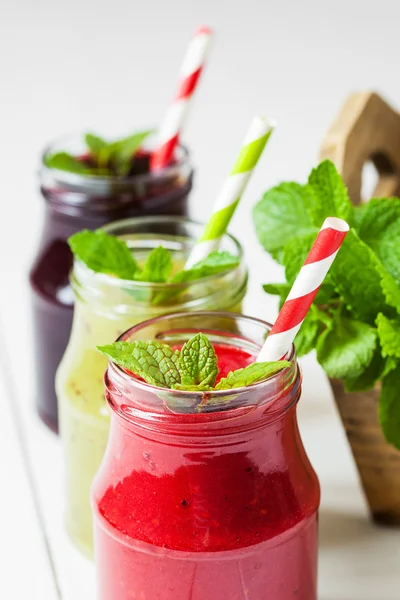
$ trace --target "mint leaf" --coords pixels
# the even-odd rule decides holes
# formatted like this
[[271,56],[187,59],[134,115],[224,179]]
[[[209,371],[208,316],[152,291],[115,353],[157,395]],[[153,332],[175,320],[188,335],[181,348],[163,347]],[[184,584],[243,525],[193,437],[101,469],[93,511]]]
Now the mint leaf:
[[213,346],[204,334],[199,333],[187,341],[181,349],[178,362],[178,367],[182,386],[202,386],[201,389],[205,386],[213,386],[218,373],[217,358]]
[[291,363],[287,361],[278,361],[274,362],[259,362],[253,363],[244,368],[231,372],[230,372],[226,378],[222,378],[215,387],[215,390],[224,390],[245,387],[263,380],[290,366]]
[[378,198],[369,201],[360,220],[358,232],[360,237],[376,254],[384,266],[397,282],[400,282],[400,199],[398,198]]
[[109,146],[112,162],[116,169],[118,175],[126,175],[130,170],[132,163],[132,157],[142,144],[145,139],[152,133],[152,130],[148,130],[136,133],[120,140],[114,142]]
[[400,366],[389,373],[383,378],[381,395],[379,401],[379,407],[378,411],[379,419],[383,432],[388,442],[400,450],[400,404],[399,400],[400,378]]
[[44,164],[49,168],[51,168],[83,175],[88,175],[93,174],[93,170],[88,167],[81,161],[75,158],[69,154],[65,152],[61,152],[44,157]]
[[382,350],[382,357],[391,357],[400,359],[400,321],[391,320],[381,313],[377,315],[376,323],[380,342]]
[[278,263],[283,261],[283,251],[287,243],[295,238],[308,235],[315,237],[318,233],[318,229],[313,222],[310,212],[314,199],[308,188],[293,182],[280,184],[266,192],[262,198],[255,206],[253,210],[253,218],[258,239],[261,244]]
[[400,314],[400,288],[392,276],[384,269],[383,265],[381,265],[377,267],[381,278],[381,288],[384,295],[386,301],[389,306],[395,308],[398,314]]
[[96,272],[107,273],[128,280],[132,280],[135,273],[138,269],[137,263],[125,242],[100,230],[94,231],[84,230],[71,236],[68,241],[73,254],[90,269]]
[[373,388],[379,380],[380,380],[388,373],[396,367],[396,361],[392,358],[384,359],[381,354],[381,348],[377,344],[372,360],[366,369],[358,376],[353,378],[349,378],[344,381],[346,391],[355,392],[368,390]]
[[400,199],[398,198],[385,198],[383,199],[373,199],[367,204],[360,221],[358,230],[359,236],[376,254],[389,273],[395,278],[397,282],[400,282]]
[[380,263],[374,253],[358,236],[353,228],[348,233],[340,250],[330,270],[330,279],[333,283],[347,309],[353,313],[354,317],[373,324],[377,314],[384,311],[386,305],[381,283]]
[[283,263],[285,267],[285,274],[288,282],[293,283],[297,276],[314,242],[316,238],[316,234],[310,232],[309,234],[296,236],[286,244],[283,254]]
[[109,145],[104,139],[94,134],[90,133],[86,133],[84,137],[86,145],[94,157],[95,157]]
[[160,387],[170,388],[181,381],[177,365],[180,352],[172,350],[170,346],[153,341],[142,341],[138,340],[133,342],[116,342],[110,345],[98,346],[98,350],[114,362],[132,372],[143,379],[148,383],[155,386]]
[[313,220],[313,224],[319,228],[327,217],[334,216],[352,223],[354,212],[354,208],[349,198],[347,189],[333,162],[329,160],[325,160],[312,170],[308,180],[308,186],[314,196],[314,202],[309,203],[308,207]]
[[190,269],[177,272],[170,280],[171,283],[178,283],[194,281],[202,278],[211,276],[234,268],[239,265],[239,258],[226,251],[213,251],[204,259],[198,262]]
[[294,343],[297,353],[299,357],[307,354],[313,350],[324,327],[332,328],[332,318],[328,315],[318,309],[315,305],[312,304],[295,338]]
[[148,255],[141,272],[135,278],[145,282],[165,283],[172,272],[173,264],[171,254],[168,250],[161,246],[153,249]]
[[331,328],[323,332],[319,338],[316,345],[317,355],[318,360],[328,375],[328,377],[345,379],[358,377],[368,367],[372,360],[377,341],[377,331],[365,323],[347,318],[343,318],[338,315],[332,323]]
[[[179,271],[170,278],[167,283],[174,284],[185,283],[189,283],[193,281],[197,281],[203,278],[227,271],[231,269],[236,268],[239,264],[239,259],[235,256],[225,251],[216,251],[210,253],[207,257],[194,265],[191,269]],[[172,289],[157,293],[152,300],[152,305],[164,304],[171,301],[182,292],[182,289]]]

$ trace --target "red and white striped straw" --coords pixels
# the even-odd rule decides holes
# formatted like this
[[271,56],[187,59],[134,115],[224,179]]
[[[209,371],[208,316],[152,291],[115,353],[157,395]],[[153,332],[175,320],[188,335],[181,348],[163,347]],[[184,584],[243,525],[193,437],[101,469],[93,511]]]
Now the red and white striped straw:
[[349,229],[348,224],[343,220],[333,217],[329,217],[324,222],[310,251],[274,324],[258,357],[257,362],[281,360],[289,350],[323,281],[339,250]]
[[202,25],[197,31],[189,46],[181,69],[177,91],[173,102],[170,106],[158,133],[157,146],[151,157],[150,164],[151,171],[156,171],[165,168],[172,158],[185,122],[187,115],[190,101],[196,88],[199,79],[204,66],[207,54],[209,49],[212,36],[212,30]]

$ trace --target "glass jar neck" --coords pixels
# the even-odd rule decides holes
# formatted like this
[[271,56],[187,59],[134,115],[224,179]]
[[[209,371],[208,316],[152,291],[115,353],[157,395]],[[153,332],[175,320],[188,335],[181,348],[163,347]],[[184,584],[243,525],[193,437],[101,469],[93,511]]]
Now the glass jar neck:
[[191,189],[193,172],[187,150],[181,145],[177,150],[174,162],[164,169],[155,173],[149,172],[149,159],[154,142],[150,139],[136,160],[140,164],[137,169],[137,173],[126,176],[108,176],[84,175],[47,167],[45,163],[46,157],[61,151],[66,152],[78,157],[87,153],[82,136],[73,136],[60,139],[45,150],[39,173],[40,187],[43,195],[52,210],[71,217],[88,217],[106,222],[140,214],[164,214],[164,205],[168,205],[168,214],[180,214],[184,212],[178,202],[186,197]]
[[[86,303],[91,310],[114,319],[121,315],[138,317],[142,320],[170,311],[182,310],[231,309],[238,307],[246,291],[247,273],[240,245],[232,236],[225,235],[221,241],[221,250],[226,250],[238,258],[239,263],[237,267],[199,280],[178,284],[162,284],[123,280],[104,274],[94,272],[78,261],[75,261],[71,281],[77,300]],[[143,264],[152,249],[162,246],[171,252],[175,271],[182,270],[191,249],[203,230],[203,225],[186,219],[173,217],[148,217],[117,222],[106,227],[105,231],[121,238],[127,243],[139,264]]]
[[[300,396],[301,388],[301,378],[293,346],[286,357],[291,365],[263,381],[246,387],[218,391],[196,392],[180,391],[155,387],[139,380],[111,362],[105,378],[107,400],[116,418],[124,421],[126,427],[143,428],[156,434],[172,435],[193,440],[216,436],[224,436],[259,429],[284,420],[290,411],[295,412],[294,408]],[[154,340],[180,348],[195,332],[200,331],[208,337],[216,350],[217,356],[220,349],[224,351],[224,356],[233,355],[239,350],[255,360],[270,326],[262,321],[241,315],[218,312],[195,313],[166,315],[138,325],[121,336],[119,341]]]

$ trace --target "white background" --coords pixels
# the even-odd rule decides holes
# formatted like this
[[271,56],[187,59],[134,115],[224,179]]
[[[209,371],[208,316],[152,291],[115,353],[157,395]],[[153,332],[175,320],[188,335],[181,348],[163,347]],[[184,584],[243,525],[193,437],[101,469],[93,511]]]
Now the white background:
[[[0,11],[0,192],[1,209],[0,262],[1,274],[0,387],[0,598],[44,600],[94,600],[93,566],[72,549],[62,529],[61,453],[58,440],[43,428],[32,412],[32,370],[26,273],[39,239],[42,208],[35,177],[39,151],[48,141],[62,133],[91,129],[99,133],[128,134],[137,127],[158,124],[173,93],[177,74],[189,38],[200,23],[216,28],[213,50],[190,116],[184,139],[191,147],[197,171],[196,188],[191,197],[192,215],[205,220],[219,187],[230,167],[253,114],[260,112],[277,119],[278,125],[233,222],[232,229],[244,244],[252,275],[246,311],[273,320],[276,304],[262,295],[260,283],[283,277],[278,269],[255,242],[249,209],[265,189],[283,179],[304,180],[317,159],[321,139],[344,99],[353,90],[375,89],[400,108],[399,41],[400,6],[395,0],[370,3],[359,0],[245,1],[206,0],[200,1],[72,0],[2,0]],[[369,522],[352,460],[324,377],[312,356],[304,361],[305,391],[300,410],[300,422],[305,444],[322,483],[320,563],[320,600],[399,600],[400,533],[374,528]]]

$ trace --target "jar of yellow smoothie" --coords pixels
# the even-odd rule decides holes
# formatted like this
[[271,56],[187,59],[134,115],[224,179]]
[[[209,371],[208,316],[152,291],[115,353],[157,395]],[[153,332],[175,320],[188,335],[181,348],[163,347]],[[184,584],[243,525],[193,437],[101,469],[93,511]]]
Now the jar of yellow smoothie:
[[[238,258],[238,264],[233,268],[186,283],[153,283],[120,279],[108,274],[95,272],[75,258],[71,281],[75,296],[75,308],[71,337],[56,376],[56,389],[59,406],[61,435],[65,453],[66,515],[68,533],[74,544],[88,556],[92,556],[92,515],[90,505],[90,486],[103,457],[109,431],[109,414],[104,397],[103,376],[107,366],[107,359],[97,351],[96,346],[112,343],[126,330],[139,322],[170,312],[208,310],[225,310],[240,312],[247,285],[247,272],[240,243],[227,233],[221,240],[220,249]],[[177,217],[147,217],[116,222],[105,227],[104,231],[125,240],[139,264],[143,264],[151,250],[162,246],[171,252],[175,271],[181,270],[195,242],[203,231],[205,225]]]

